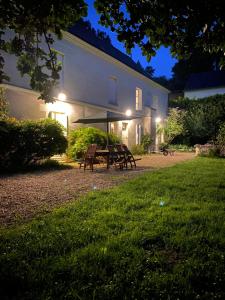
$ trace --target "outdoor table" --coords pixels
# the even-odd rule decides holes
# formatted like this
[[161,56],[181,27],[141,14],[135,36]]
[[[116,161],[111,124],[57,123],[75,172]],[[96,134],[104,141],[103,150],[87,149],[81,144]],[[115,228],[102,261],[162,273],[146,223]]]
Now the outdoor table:
[[98,149],[97,149],[95,153],[95,156],[99,156],[106,157],[107,161],[107,169],[109,169],[110,163],[110,154],[109,150],[105,149],[106,150]]
[[114,154],[124,154],[125,152],[126,151],[121,151],[113,150],[115,151],[110,151],[107,149],[101,150],[103,149],[97,149],[95,153],[96,158],[98,156],[106,157],[107,165],[107,169],[109,169],[110,165],[110,156]]

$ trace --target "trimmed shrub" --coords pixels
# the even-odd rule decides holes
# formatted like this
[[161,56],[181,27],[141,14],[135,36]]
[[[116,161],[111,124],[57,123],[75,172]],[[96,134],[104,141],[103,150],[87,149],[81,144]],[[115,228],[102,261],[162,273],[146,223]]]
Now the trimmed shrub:
[[47,119],[39,121],[18,121],[12,118],[8,118],[0,121],[0,170],[14,170],[21,169],[30,165],[34,164],[39,161],[50,157],[56,154],[61,154],[65,152],[67,147],[67,140],[63,133],[63,127],[56,121],[51,119]]
[[150,152],[149,151],[149,148],[152,143],[153,143],[153,139],[152,139],[150,134],[144,134],[143,136],[142,134],[141,140],[141,144],[143,147],[146,153]]
[[[97,145],[102,147],[106,147],[107,143],[107,133],[100,129],[92,127],[82,127],[84,128],[79,128],[74,130],[70,132],[69,139],[69,146],[67,154],[72,159],[78,159],[82,157],[87,149],[88,145],[91,144],[97,144]],[[120,139],[114,134],[109,134],[109,144],[113,144],[120,143]]]
[[146,153],[145,149],[144,149],[143,145],[134,145],[131,147],[131,151],[133,155],[142,155]]

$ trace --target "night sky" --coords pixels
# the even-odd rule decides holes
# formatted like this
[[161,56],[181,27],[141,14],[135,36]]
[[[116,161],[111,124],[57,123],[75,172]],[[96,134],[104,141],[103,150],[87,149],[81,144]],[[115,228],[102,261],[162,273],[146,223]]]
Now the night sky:
[[[147,65],[151,65],[155,70],[154,76],[165,76],[170,79],[171,75],[172,75],[171,70],[176,61],[176,59],[172,58],[170,54],[170,52],[168,48],[162,47],[158,50],[156,56],[152,58],[150,63],[147,62],[146,58],[142,56],[141,51],[138,47],[135,47],[132,51],[132,56],[133,60],[137,62],[139,60],[143,67],[146,67]],[[125,49],[122,43],[121,43],[117,40],[116,33],[111,32],[110,29],[104,27],[98,24],[99,16],[96,11],[93,4],[94,0],[86,0],[86,3],[88,3],[88,15],[86,19],[89,20],[94,28],[106,32],[110,37],[113,45],[121,51],[125,53],[126,53]]]

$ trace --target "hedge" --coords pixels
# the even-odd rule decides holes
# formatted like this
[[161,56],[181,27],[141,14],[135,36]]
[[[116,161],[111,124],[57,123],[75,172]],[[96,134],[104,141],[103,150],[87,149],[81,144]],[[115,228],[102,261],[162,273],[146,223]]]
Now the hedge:
[[65,152],[67,147],[67,140],[63,133],[63,128],[57,121],[50,119],[46,119],[38,121],[18,121],[12,118],[8,118],[0,121],[0,170],[15,170],[23,168],[36,163],[41,160],[46,159],[56,154],[61,154]]

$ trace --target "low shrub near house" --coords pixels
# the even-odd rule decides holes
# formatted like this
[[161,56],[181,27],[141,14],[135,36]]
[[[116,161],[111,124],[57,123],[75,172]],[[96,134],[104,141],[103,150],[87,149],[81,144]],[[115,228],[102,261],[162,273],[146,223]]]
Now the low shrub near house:
[[146,153],[146,150],[145,150],[143,145],[141,144],[139,145],[134,145],[131,147],[131,151],[133,155],[141,155]]
[[[97,145],[102,147],[106,147],[107,143],[107,133],[100,129],[92,127],[87,127],[83,128],[79,128],[71,131],[69,137],[69,141],[68,156],[72,159],[78,159],[82,157],[87,149],[88,145],[91,144],[97,144]],[[110,133],[108,137],[109,137],[109,144],[113,144],[120,143],[120,141],[119,137],[114,134]]]
[[0,121],[0,170],[13,170],[22,169],[39,161],[50,157],[56,154],[61,154],[65,152],[67,147],[67,140],[64,135],[62,126],[57,121],[49,119],[38,121],[21,121],[11,118],[7,118]]
[[141,144],[143,147],[146,153],[150,152],[149,151],[149,148],[150,146],[153,142],[153,140],[150,134],[144,134],[143,136],[142,134],[141,140]]

